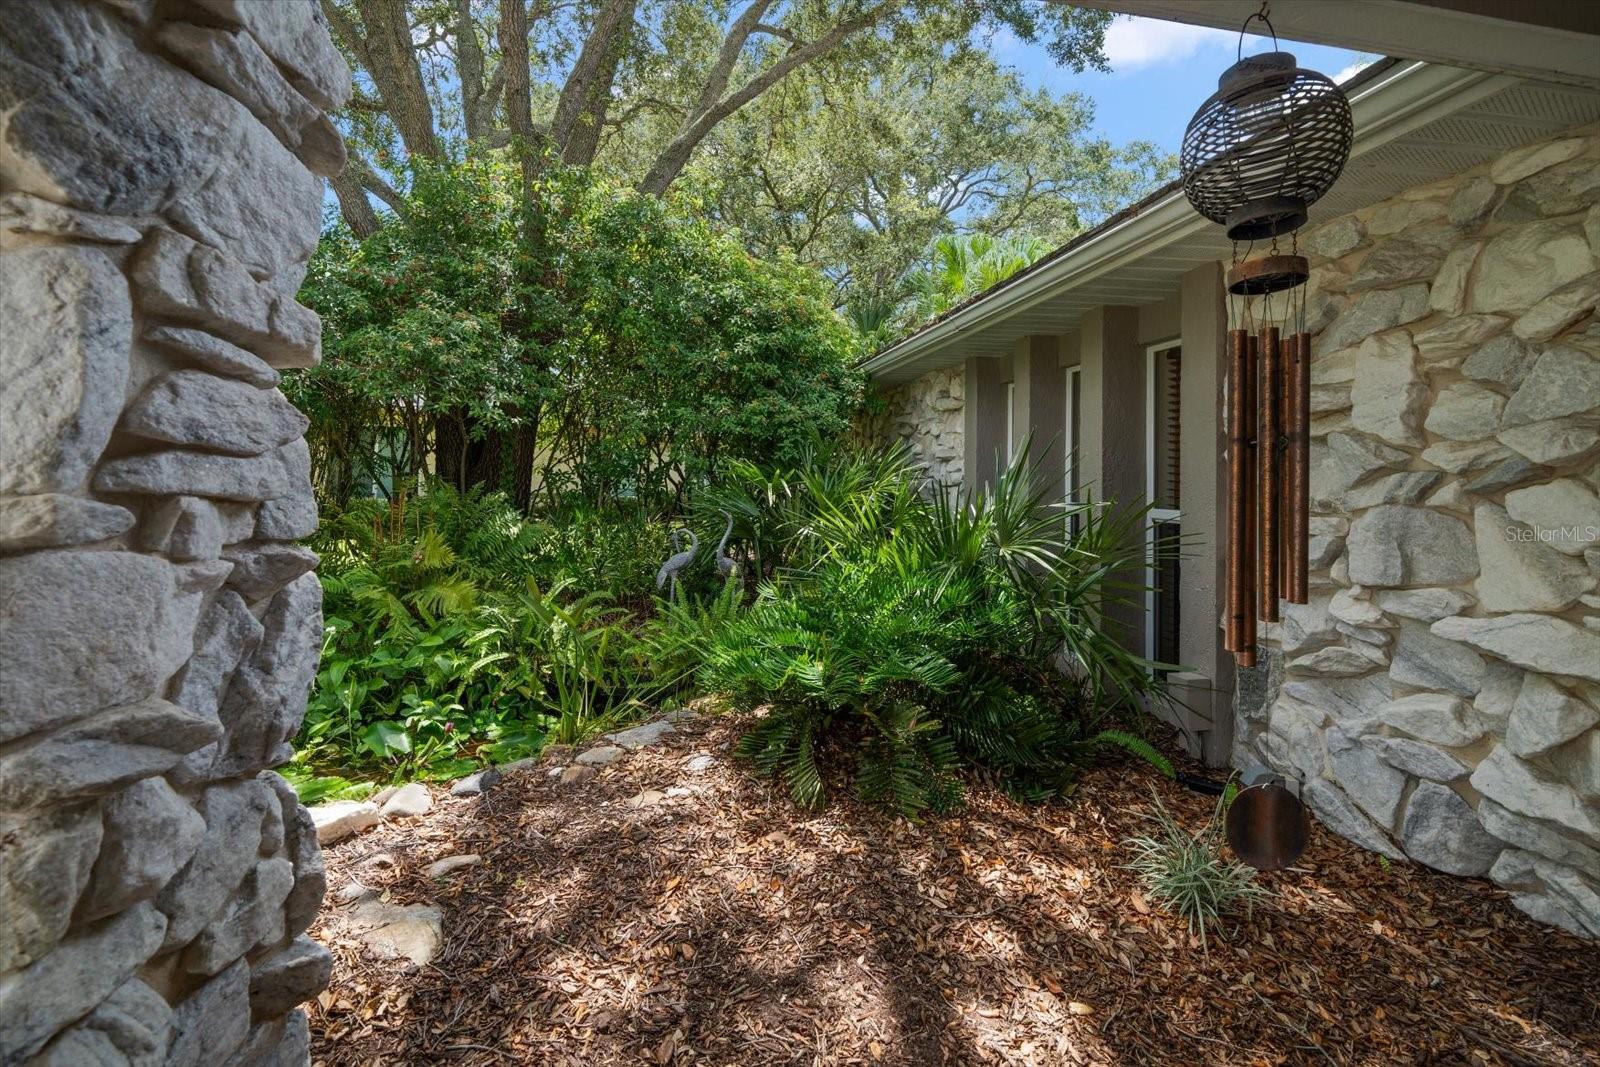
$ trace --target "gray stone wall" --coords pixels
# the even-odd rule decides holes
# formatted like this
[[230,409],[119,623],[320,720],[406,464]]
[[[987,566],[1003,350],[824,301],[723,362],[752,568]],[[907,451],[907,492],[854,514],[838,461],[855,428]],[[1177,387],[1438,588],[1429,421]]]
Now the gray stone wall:
[[965,404],[963,368],[959,367],[934,371],[914,381],[885,391],[885,410],[867,421],[866,432],[870,438],[881,442],[906,444],[936,483],[949,486],[961,486],[964,476],[964,441],[963,412]]
[[323,897],[324,875],[314,827],[292,791],[270,768],[287,760],[319,654],[322,621],[314,555],[293,542],[315,529],[303,419],[276,388],[279,369],[316,363],[321,323],[294,299],[319,231],[322,179],[344,165],[343,147],[325,112],[346,100],[351,79],[310,0],[40,0],[6,4],[0,19],[0,959],[0,1065],[228,1065],[306,1063],[307,1019],[295,1007],[327,984],[329,953],[303,936]]
[[1588,936],[1600,936],[1600,484],[1600,169],[1600,128],[1590,127],[1507,153],[1487,165],[1324,224],[1300,241],[1315,256],[1307,308],[1313,330],[1312,599],[1267,633],[1272,653],[1242,684],[1235,759],[1259,758],[1303,783],[1303,795],[1328,826],[1368,848],[1461,875],[1486,877],[1512,891],[1517,906],[1539,919]]

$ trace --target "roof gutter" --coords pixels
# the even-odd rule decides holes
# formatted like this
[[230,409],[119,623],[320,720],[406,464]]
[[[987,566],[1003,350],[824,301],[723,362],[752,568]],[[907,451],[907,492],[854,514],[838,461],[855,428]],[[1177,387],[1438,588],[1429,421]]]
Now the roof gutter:
[[[866,359],[861,366],[871,378],[908,365],[932,350],[959,339],[961,335],[1018,313],[1118,267],[1147,256],[1167,244],[1202,232],[1213,225],[1192,209],[1180,189],[1174,188],[1130,217],[1115,219],[1075,239],[1069,252],[995,286],[930,325]],[[1444,115],[1467,106],[1520,80],[1509,76],[1414,62],[1396,62],[1390,70],[1353,90],[1351,102],[1357,133],[1351,157],[1359,156]]]

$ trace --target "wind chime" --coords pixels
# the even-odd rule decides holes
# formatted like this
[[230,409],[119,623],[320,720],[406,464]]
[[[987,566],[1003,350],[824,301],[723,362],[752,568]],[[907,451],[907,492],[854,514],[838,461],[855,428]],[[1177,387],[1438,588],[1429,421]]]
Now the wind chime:
[[[1279,50],[1265,5],[1241,27],[1239,60],[1220,75],[1218,91],[1202,104],[1186,129],[1179,158],[1185,194],[1200,215],[1225,226],[1234,248],[1227,279],[1228,299],[1226,422],[1228,434],[1228,467],[1225,646],[1242,668],[1256,665],[1257,618],[1273,623],[1280,618],[1279,601],[1306,604],[1308,589],[1310,337],[1305,328],[1304,284],[1310,274],[1307,259],[1298,254],[1295,231],[1307,222],[1309,207],[1329,190],[1348,158],[1354,127],[1348,100],[1336,84],[1322,74],[1297,67],[1294,55]],[[1242,58],[1244,32],[1258,19],[1274,37],[1272,52]]]

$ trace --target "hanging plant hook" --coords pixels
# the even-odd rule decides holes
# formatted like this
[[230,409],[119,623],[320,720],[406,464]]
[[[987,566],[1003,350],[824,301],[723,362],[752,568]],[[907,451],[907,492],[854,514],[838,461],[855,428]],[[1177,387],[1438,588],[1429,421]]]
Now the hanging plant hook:
[[1273,26],[1269,18],[1270,6],[1270,0],[1264,0],[1259,11],[1250,15],[1241,26],[1239,39],[1236,50],[1236,61],[1242,59],[1242,48],[1244,36],[1247,34],[1249,25],[1254,21],[1259,20],[1263,22],[1272,38],[1274,52],[1279,49],[1278,40]]

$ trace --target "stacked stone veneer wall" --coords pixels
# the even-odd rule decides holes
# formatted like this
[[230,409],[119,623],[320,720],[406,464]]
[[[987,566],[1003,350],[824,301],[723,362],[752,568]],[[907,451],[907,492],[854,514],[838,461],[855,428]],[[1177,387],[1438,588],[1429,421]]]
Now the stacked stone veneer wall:
[[923,465],[934,483],[958,487],[964,478],[964,373],[960,366],[932,372],[914,381],[885,391],[883,411],[867,420],[866,435],[879,442],[902,443],[909,447],[915,460]]
[[1315,255],[1308,307],[1314,337],[1312,524],[1313,597],[1269,633],[1276,650],[1260,677],[1244,680],[1241,701],[1237,759],[1260,758],[1303,783],[1303,795],[1328,826],[1371,849],[1461,875],[1484,876],[1511,890],[1523,911],[1569,930],[1600,937],[1600,448],[1600,271],[1600,129],[1588,128],[1522,148],[1451,180],[1422,187],[1309,232],[1300,244]]
[[276,388],[280,370],[318,360],[320,321],[294,299],[319,230],[322,176],[343,166],[344,150],[325,113],[346,100],[351,79],[310,0],[26,0],[0,12],[0,751],[0,1064],[200,1065],[306,1063],[307,1022],[296,1006],[326,985],[330,955],[306,937],[326,882],[313,826],[291,789],[268,768],[283,762],[302,715],[322,636],[316,557],[293,542],[315,529],[303,419]]

